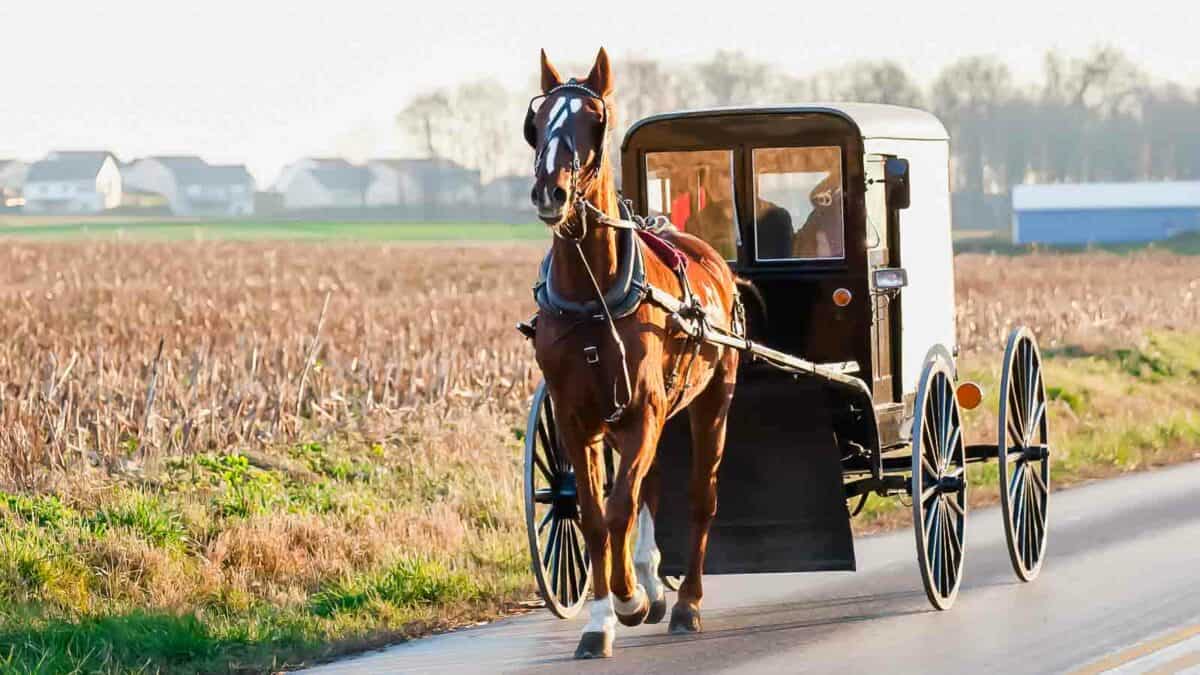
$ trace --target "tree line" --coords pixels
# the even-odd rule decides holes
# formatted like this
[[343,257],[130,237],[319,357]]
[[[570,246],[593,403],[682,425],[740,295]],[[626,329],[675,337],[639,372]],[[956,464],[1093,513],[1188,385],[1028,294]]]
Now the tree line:
[[[927,108],[942,118],[952,136],[952,178],[958,227],[1005,227],[1009,193],[1013,185],[1024,183],[1197,179],[1200,175],[1200,88],[1152,77],[1117,48],[1099,47],[1084,56],[1070,57],[1052,51],[1045,55],[1039,81],[1019,84],[1006,64],[991,56],[968,56],[947,65],[927,86],[922,86],[898,63],[887,60],[857,62],[834,70],[802,75],[778,65],[757,61],[738,51],[716,51],[709,59],[680,66],[646,58],[616,60],[618,83],[615,133],[618,139],[631,122],[651,114],[683,108],[813,101],[856,101],[889,103]],[[530,153],[519,131],[528,97],[538,91],[532,78],[527,89],[518,93],[484,79],[417,95],[397,116],[397,122],[426,156],[449,158],[482,171],[485,178],[529,172]],[[564,72],[586,72],[586,65],[568,67]]]

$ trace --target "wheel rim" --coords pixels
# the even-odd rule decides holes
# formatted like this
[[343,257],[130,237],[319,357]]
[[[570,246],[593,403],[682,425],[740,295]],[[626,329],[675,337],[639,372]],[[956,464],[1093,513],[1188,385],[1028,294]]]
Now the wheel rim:
[[1050,482],[1050,451],[1048,435],[1047,404],[1039,351],[1032,335],[1027,329],[1022,328],[1013,332],[1007,344],[1000,391],[998,448],[1004,449],[998,462],[1000,491],[1008,549],[1014,571],[1022,581],[1031,581],[1038,575],[1044,557],[1047,535],[1046,525]]
[[558,442],[552,403],[542,383],[533,398],[525,439],[525,495],[526,521],[533,571],[547,608],[559,618],[570,618],[577,614],[587,596],[591,581],[590,563],[580,524],[577,502],[575,472]]
[[943,360],[938,359],[928,364],[922,377],[913,433],[912,500],[914,530],[923,585],[931,604],[938,609],[948,609],[954,602],[960,585],[963,561],[966,508],[965,448],[962,436],[960,412],[955,398],[951,371]]

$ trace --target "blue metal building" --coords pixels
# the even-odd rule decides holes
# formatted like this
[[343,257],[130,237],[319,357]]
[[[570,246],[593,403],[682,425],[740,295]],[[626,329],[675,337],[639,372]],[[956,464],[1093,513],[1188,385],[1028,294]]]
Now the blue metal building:
[[1014,243],[1076,244],[1156,241],[1185,231],[1200,230],[1200,182],[1155,182],[1151,183],[1109,183],[1020,185],[1013,189],[1012,239]]

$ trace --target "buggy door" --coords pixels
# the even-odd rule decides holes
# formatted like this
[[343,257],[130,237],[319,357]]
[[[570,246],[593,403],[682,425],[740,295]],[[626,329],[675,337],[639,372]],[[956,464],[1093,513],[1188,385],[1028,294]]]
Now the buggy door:
[[[873,315],[871,331],[873,378],[872,386],[873,398],[878,405],[900,401],[899,344],[901,334],[899,328],[899,295],[872,294]],[[871,154],[866,157],[864,165],[867,186],[865,194],[866,210],[866,233],[868,248],[868,275],[876,268],[900,266],[898,222],[887,206],[884,179],[884,163],[888,156]]]

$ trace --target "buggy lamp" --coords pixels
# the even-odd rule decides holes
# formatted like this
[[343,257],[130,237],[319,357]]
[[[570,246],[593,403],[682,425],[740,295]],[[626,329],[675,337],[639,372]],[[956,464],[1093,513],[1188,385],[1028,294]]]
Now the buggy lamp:
[[957,401],[960,407],[965,410],[972,410],[980,405],[982,398],[982,388],[976,383],[968,381],[959,384],[955,391]]
[[906,270],[902,268],[881,268],[874,270],[873,277],[874,285],[877,290],[896,290],[908,286],[908,280]]
[[849,305],[853,297],[851,292],[845,288],[839,288],[834,291],[832,298],[835,305],[839,307],[845,307]]

